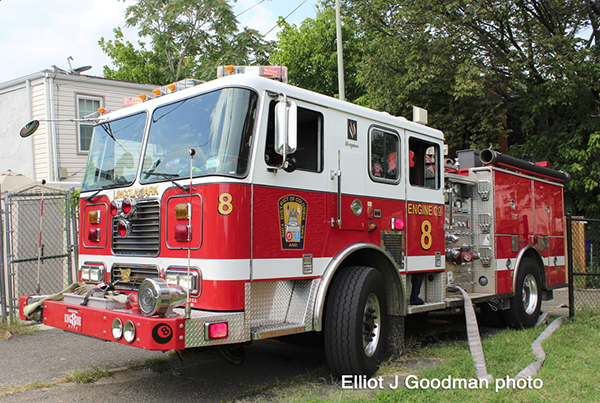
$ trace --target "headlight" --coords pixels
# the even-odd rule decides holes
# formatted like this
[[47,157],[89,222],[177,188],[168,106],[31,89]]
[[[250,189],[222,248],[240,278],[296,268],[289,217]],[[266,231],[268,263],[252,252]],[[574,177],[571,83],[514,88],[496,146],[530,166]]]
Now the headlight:
[[125,339],[128,343],[132,343],[135,339],[135,333],[136,335],[135,326],[132,320],[127,320],[124,325],[123,328],[123,334]]
[[180,286],[173,284],[169,284],[164,280],[160,278],[148,278],[141,283],[138,293],[138,297],[140,309],[145,316],[160,315],[165,315],[171,307],[180,305],[186,299],[186,291]]
[[104,266],[98,266],[87,264],[81,266],[80,273],[81,271],[81,280],[84,282],[90,282],[99,283],[104,281]]
[[187,292],[188,289],[191,295],[199,295],[200,293],[199,280],[200,276],[198,270],[190,270],[189,273],[185,270],[178,270],[168,269],[165,274],[165,280],[169,283],[178,285],[184,288]]
[[122,321],[118,318],[115,318],[112,322],[111,328],[113,337],[116,340],[120,340],[123,335],[123,325]]

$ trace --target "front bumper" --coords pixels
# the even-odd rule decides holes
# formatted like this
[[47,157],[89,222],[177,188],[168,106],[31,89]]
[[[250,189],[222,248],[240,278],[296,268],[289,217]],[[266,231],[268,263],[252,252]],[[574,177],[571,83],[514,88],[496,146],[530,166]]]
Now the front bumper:
[[[182,350],[188,348],[241,343],[251,340],[249,329],[246,325],[244,312],[217,312],[193,310],[190,319],[185,319],[184,308],[175,308],[173,316],[165,317],[149,317],[133,313],[129,310],[123,309],[106,309],[56,301],[47,300],[43,302],[41,319],[43,324],[76,333],[104,340],[156,351]],[[131,342],[126,341],[124,337],[117,339],[113,336],[112,326],[114,319],[118,319],[123,323],[131,321],[135,330],[135,336]],[[206,329],[210,323],[227,322],[228,328],[227,337],[216,339],[209,339]],[[32,301],[32,296],[21,296],[19,302],[19,310],[21,319],[27,320],[22,309]]]

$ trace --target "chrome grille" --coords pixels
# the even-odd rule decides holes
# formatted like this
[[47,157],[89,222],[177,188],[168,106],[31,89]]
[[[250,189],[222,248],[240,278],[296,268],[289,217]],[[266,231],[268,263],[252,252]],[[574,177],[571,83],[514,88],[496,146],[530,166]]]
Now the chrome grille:
[[159,278],[159,271],[157,267],[149,266],[140,266],[118,265],[114,265],[111,271],[111,283],[114,284],[116,289],[129,290],[137,290],[143,281],[148,278]]
[[117,228],[119,217],[113,218],[112,243],[113,251],[115,255],[157,256],[159,252],[160,242],[160,206],[158,200],[150,200],[138,199],[136,202],[136,209],[134,214],[126,219],[131,224],[131,231],[127,236],[123,237],[119,236]]

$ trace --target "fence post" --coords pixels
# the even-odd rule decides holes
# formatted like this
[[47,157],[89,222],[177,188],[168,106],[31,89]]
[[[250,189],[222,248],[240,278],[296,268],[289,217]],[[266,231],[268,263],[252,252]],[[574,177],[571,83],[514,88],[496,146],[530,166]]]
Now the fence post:
[[11,243],[12,241],[10,236],[12,225],[10,214],[11,209],[10,208],[11,204],[9,192],[7,191],[4,193],[5,199],[6,220],[5,229],[6,254],[6,278],[7,298],[6,303],[9,322],[10,322],[12,313],[14,313],[13,304],[14,273],[12,271],[12,261],[13,251]]
[[67,285],[72,284],[72,243],[70,223],[70,211],[71,213],[70,202],[71,190],[65,194],[65,220],[66,246],[67,260],[66,264],[67,268]]
[[0,201],[0,299],[1,319],[4,324],[7,320],[7,308],[6,299],[7,285],[4,261],[5,256],[4,251],[4,230],[3,219],[4,211]]
[[567,243],[568,265],[568,279],[569,287],[568,285],[569,295],[569,316],[570,318],[574,317],[575,313],[574,306],[574,291],[573,260],[573,250],[572,227],[572,217],[571,213],[568,213],[566,218],[567,226]]
[[[77,279],[77,271],[79,268],[78,256],[79,252],[79,240],[78,221],[80,212],[79,211],[79,200],[71,205],[70,212],[70,221],[72,236],[72,245],[74,274],[75,274],[74,278]],[[70,190],[70,202],[72,194],[75,190],[73,186]]]

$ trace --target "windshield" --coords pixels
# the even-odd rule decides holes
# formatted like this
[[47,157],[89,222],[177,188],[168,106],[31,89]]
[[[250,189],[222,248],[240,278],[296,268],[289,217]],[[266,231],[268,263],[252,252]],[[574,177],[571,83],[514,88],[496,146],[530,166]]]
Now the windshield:
[[141,113],[116,120],[100,123],[94,127],[90,149],[82,184],[82,191],[91,190],[123,185],[129,185],[134,181],[138,165],[141,148],[146,117],[146,113]]
[[[193,176],[212,174],[221,174],[241,177],[246,176],[258,95],[249,90],[237,88],[229,88],[182,100],[156,109],[152,116],[147,148],[145,152],[141,180],[146,183],[181,177],[189,177],[191,171]],[[192,160],[189,151],[192,147],[196,151]]]

